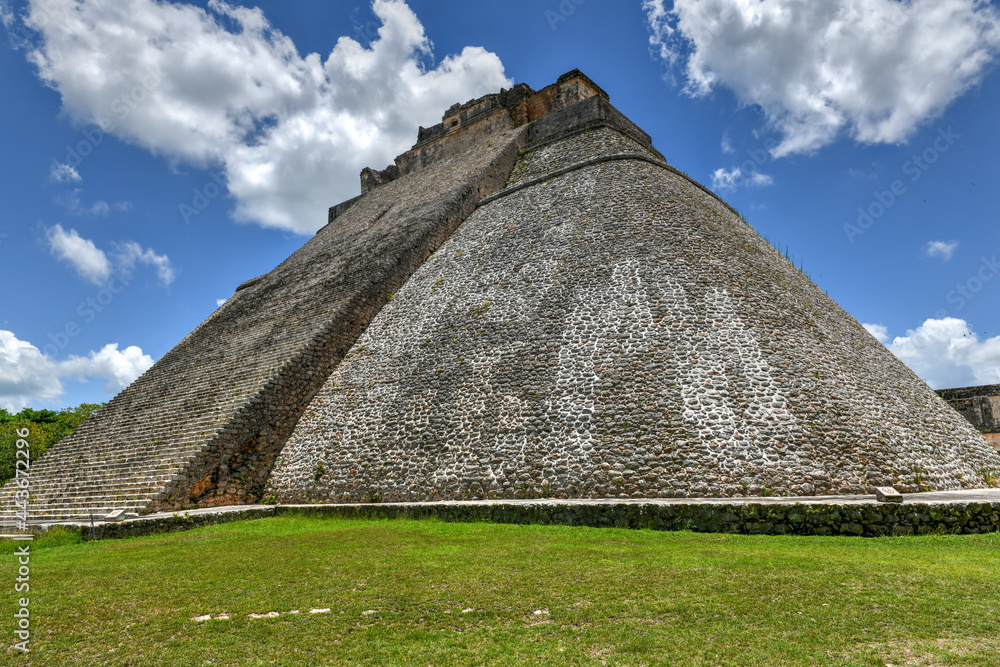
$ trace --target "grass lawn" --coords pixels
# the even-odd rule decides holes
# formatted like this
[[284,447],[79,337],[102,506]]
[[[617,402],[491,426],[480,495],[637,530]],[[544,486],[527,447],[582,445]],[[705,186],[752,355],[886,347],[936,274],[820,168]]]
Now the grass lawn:
[[[27,655],[5,648],[0,663],[14,665],[508,665],[512,664],[593,665],[1000,665],[1000,535],[867,538],[715,535],[572,527],[445,523],[436,521],[360,521],[281,517],[207,527],[169,535],[89,543],[67,534],[48,536],[32,542],[30,608],[33,651]],[[5,647],[12,645],[16,566],[12,542],[4,541],[2,553],[0,627]],[[229,614],[229,620],[192,621],[192,617]],[[248,615],[279,611],[278,617],[251,619]]]

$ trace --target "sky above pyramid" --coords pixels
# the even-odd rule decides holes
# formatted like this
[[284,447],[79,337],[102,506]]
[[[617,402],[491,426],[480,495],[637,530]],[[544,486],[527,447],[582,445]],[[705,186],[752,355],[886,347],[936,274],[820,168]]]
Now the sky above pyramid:
[[995,110],[1000,107],[1000,7],[973,0],[836,0],[819,4],[779,0],[637,1],[563,0],[490,3],[412,1],[239,3],[68,0],[0,1],[4,33],[0,61],[6,103],[0,107],[0,187],[6,204],[0,216],[0,275],[7,290],[0,316],[0,408],[54,407],[107,400],[178,342],[243,281],[272,269],[326,222],[326,208],[361,192],[357,175],[362,166],[384,167],[414,142],[418,126],[434,125],[448,106],[522,81],[539,89],[577,67],[610,93],[612,103],[647,132],[670,163],[716,191],[933,387],[1000,383],[999,234],[993,197],[1000,174]]

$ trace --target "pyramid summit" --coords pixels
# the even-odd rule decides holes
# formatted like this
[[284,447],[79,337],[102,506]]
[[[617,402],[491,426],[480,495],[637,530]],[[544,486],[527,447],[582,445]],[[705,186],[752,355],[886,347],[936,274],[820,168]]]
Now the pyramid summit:
[[[254,502],[356,502],[545,497],[632,498],[869,493],[890,485],[904,492],[987,487],[1000,472],[1000,452],[715,195],[668,164],[645,133],[610,104],[607,93],[577,70],[538,92],[523,84],[448,109],[439,125],[419,130],[417,143],[387,168],[362,171],[360,196],[331,208],[326,226],[272,272],[240,284],[234,295],[157,363],[33,466],[33,515],[57,519],[121,509],[136,512]],[[12,507],[13,486],[3,488],[4,508]]]

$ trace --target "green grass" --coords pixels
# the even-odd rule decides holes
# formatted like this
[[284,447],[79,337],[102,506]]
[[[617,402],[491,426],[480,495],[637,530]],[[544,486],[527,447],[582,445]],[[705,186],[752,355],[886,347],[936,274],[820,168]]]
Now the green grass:
[[[8,649],[2,664],[63,665],[452,665],[512,664],[819,665],[1000,665],[1000,535],[868,539],[717,535],[571,527],[444,523],[435,521],[357,521],[283,517],[213,526],[169,535],[86,543],[65,533],[35,540],[31,565],[32,653],[27,658]],[[10,646],[14,569],[11,543],[2,544],[0,631]],[[247,614],[296,610],[300,614],[253,620]],[[192,616],[231,613],[231,620],[192,621]],[[308,614],[308,609],[325,607],[332,613]]]

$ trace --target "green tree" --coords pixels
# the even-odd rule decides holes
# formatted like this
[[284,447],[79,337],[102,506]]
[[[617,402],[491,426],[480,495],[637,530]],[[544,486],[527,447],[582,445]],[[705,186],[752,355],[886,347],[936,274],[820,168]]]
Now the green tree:
[[14,415],[4,409],[0,409],[0,483],[4,483],[15,475],[17,430],[28,428],[29,432],[28,441],[30,445],[30,461],[34,461],[60,440],[69,434],[104,404],[85,404],[57,411],[26,408]]

